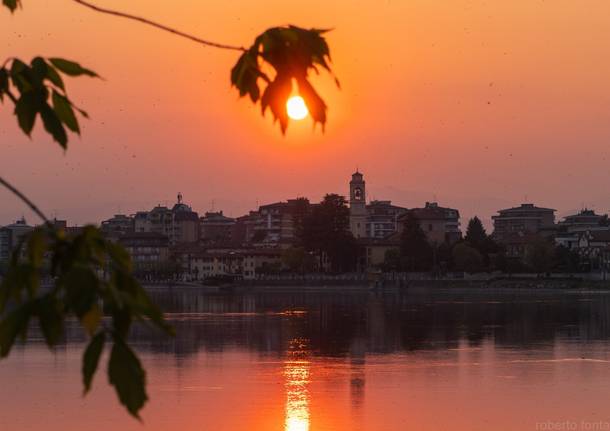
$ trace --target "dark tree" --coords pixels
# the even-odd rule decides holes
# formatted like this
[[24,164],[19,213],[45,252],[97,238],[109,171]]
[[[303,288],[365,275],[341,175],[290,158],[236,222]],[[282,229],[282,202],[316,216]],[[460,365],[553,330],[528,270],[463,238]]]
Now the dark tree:
[[552,266],[555,254],[555,248],[553,244],[545,238],[537,237],[529,242],[526,247],[525,262],[531,269],[538,273],[548,272]]
[[292,216],[294,228],[295,236],[299,241],[302,238],[303,234],[305,220],[311,211],[311,206],[307,198],[297,198],[294,206]]
[[476,216],[471,218],[468,224],[467,230],[464,240],[471,246],[475,248],[480,251],[482,246],[487,238],[487,234],[480,219]]
[[562,272],[566,272],[571,273],[580,271],[580,258],[579,254],[575,250],[571,250],[564,246],[561,245],[555,248],[554,262],[553,266],[555,270]]
[[483,258],[480,252],[475,248],[467,244],[466,242],[456,244],[452,251],[455,269],[471,273],[476,272],[481,270],[483,265]]
[[413,214],[407,213],[404,223],[404,227],[401,237],[401,245],[400,250],[404,268],[407,271],[428,271],[432,268],[433,262],[433,250],[427,239],[425,233],[420,226],[419,222]]
[[465,238],[466,243],[478,251],[483,259],[479,270],[486,268],[490,270],[494,266],[494,258],[497,254],[502,252],[501,246],[497,243],[494,240],[491,236],[487,234],[480,219],[476,216],[469,221]]
[[304,220],[301,241],[306,250],[316,252],[321,256],[326,255],[330,262],[332,270],[336,272],[350,271],[355,269],[357,257],[357,244],[349,229],[349,209],[345,198],[336,194],[327,194],[319,205],[315,206],[311,212]]
[[398,249],[392,248],[385,251],[384,257],[384,261],[381,267],[384,272],[392,272],[399,271],[401,266],[401,255]]
[[435,247],[435,263],[437,267],[437,270],[443,273],[452,268],[454,263],[453,261],[452,248],[450,244],[446,242],[444,242]]

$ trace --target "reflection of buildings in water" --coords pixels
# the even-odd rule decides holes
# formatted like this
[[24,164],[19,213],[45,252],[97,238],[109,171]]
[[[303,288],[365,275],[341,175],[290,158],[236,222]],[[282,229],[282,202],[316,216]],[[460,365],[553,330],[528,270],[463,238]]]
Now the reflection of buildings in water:
[[[351,345],[355,338],[366,337],[366,352],[384,353],[428,349],[456,348],[462,339],[467,338],[471,348],[490,340],[497,346],[536,348],[542,343],[552,346],[559,337],[606,341],[610,334],[610,297],[584,293],[577,302],[571,294],[523,289],[523,293],[499,289],[421,289],[414,287],[397,294],[387,293],[377,294],[355,292],[343,293],[264,292],[241,294],[205,294],[195,289],[150,289],[154,302],[159,303],[176,329],[176,337],[168,339],[142,325],[135,325],[131,335],[137,341],[139,351],[175,354],[181,366],[200,351],[220,352],[229,347],[238,346],[262,353],[283,354],[296,333],[308,340],[308,348],[317,356],[353,356]],[[84,341],[81,329],[75,325],[67,329],[67,340]],[[299,315],[285,314],[286,309],[307,311]]]
[[356,337],[352,342],[350,348],[350,355],[349,359],[350,371],[350,394],[351,404],[354,410],[360,410],[364,402],[365,388],[366,341],[363,337]]
[[299,339],[295,339],[290,342],[291,348],[288,353],[289,359],[285,361],[284,370],[286,397],[285,431],[308,431],[310,423],[310,413],[309,408],[310,396],[308,388],[310,380],[310,362],[307,358],[308,350],[306,350],[307,340]]

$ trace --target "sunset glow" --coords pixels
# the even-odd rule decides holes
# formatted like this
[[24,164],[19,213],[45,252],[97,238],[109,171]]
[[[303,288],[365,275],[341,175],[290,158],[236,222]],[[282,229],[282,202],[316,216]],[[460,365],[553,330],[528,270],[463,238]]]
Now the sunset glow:
[[[239,53],[211,49],[132,22],[94,13],[73,2],[35,2],[0,17],[0,34],[12,44],[3,57],[66,56],[98,72],[104,79],[66,78],[70,99],[89,113],[91,119],[81,122],[82,132],[66,153],[50,143],[39,120],[30,139],[21,133],[9,104],[0,109],[0,140],[3,144],[2,174],[29,192],[40,207],[81,224],[163,203],[181,191],[195,209],[208,210],[213,206],[237,217],[263,202],[284,200],[298,194],[317,201],[327,192],[345,193],[343,181],[358,165],[372,181],[369,190],[374,195],[408,207],[434,198],[460,210],[464,219],[476,214],[488,220],[495,210],[528,199],[557,209],[560,216],[586,205],[604,213],[610,209],[608,192],[598,184],[607,184],[610,134],[608,115],[610,56],[607,19],[610,3],[598,0],[582,3],[565,0],[553,2],[501,2],[437,1],[389,2],[311,1],[304,7],[296,3],[273,0],[258,2],[201,2],[185,0],[170,8],[165,2],[103,0],[101,5],[137,14],[217,42],[249,46],[264,29],[281,24],[334,29],[326,34],[332,52],[332,67],[342,86],[339,90],[328,73],[311,74],[312,83],[329,107],[325,133],[312,133],[308,119],[291,122],[286,136],[248,100],[239,100],[228,80]],[[36,219],[19,201],[9,198],[0,213],[1,224],[13,223],[23,212],[28,222]],[[163,182],[145,183],[147,174],[164,172]],[[9,160],[45,160],[24,165]]]
[[307,117],[309,113],[306,105],[304,99],[300,96],[294,96],[289,98],[286,106],[288,115],[291,119],[296,120],[301,120]]
[[285,365],[284,374],[286,381],[286,393],[287,397],[286,406],[285,431],[308,431],[310,423],[308,383],[310,379],[309,370],[310,365],[308,361],[287,361]]

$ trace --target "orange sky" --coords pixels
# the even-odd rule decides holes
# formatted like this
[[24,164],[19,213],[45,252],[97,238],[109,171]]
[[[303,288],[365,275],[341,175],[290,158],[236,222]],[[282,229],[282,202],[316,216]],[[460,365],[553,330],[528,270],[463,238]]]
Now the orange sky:
[[[66,155],[38,128],[31,141],[20,134],[9,105],[0,106],[0,172],[24,190],[49,213],[76,223],[101,220],[118,211],[130,212],[173,200],[179,190],[199,213],[214,207],[236,216],[259,204],[301,195],[318,201],[325,192],[346,193],[349,176],[357,167],[365,173],[370,198],[389,199],[405,206],[415,206],[436,198],[441,204],[458,207],[466,218],[476,212],[487,220],[494,210],[528,200],[558,209],[560,216],[585,204],[602,212],[610,210],[610,17],[610,3],[603,1],[552,0],[474,1],[458,0],[310,1],[304,10],[301,2],[228,0],[224,2],[131,0],[97,0],[98,4],[137,13],[212,40],[246,46],[268,26],[284,24],[335,28],[328,38],[342,89],[337,91],[328,75],[315,80],[330,107],[326,134],[311,131],[310,120],[290,126],[286,137],[229,86],[229,71],[238,56],[235,52],[210,49],[130,21],[94,13],[68,0],[23,0],[24,9],[13,15],[0,10],[1,57],[61,56],[76,60],[100,73],[106,80],[69,79],[68,88],[73,100],[90,112],[91,120],[84,122],[82,139],[74,138]],[[8,223],[25,212],[22,205],[3,191],[0,223]]]

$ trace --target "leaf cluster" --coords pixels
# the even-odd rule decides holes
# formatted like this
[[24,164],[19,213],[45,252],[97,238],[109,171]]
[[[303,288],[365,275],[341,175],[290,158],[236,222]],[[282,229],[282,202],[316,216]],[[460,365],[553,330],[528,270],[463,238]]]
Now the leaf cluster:
[[[87,226],[78,235],[68,236],[62,231],[46,225],[36,229],[21,241],[12,254],[8,269],[0,287],[0,357],[7,357],[18,336],[25,340],[30,322],[37,319],[48,347],[56,346],[62,340],[66,319],[76,317],[91,339],[84,353],[82,370],[85,393],[89,391],[104,348],[107,342],[113,342],[107,368],[109,381],[115,388],[120,401],[133,416],[139,417],[139,412],[147,400],[145,373],[138,358],[127,343],[130,327],[134,321],[142,321],[171,334],[173,330],[164,319],[162,312],[151,301],[143,288],[132,275],[132,264],[128,253],[119,245],[105,239],[97,227]],[[44,275],[52,279],[52,286],[44,288],[40,285]]]
[[2,0],[2,4],[6,7],[11,11],[11,13],[15,11],[17,8],[21,6],[21,1],[19,0]]
[[[269,108],[275,120],[279,122],[283,134],[287,130],[288,118],[286,110],[286,103],[292,91],[293,81],[297,84],[299,93],[305,100],[314,123],[320,123],[323,129],[326,122],[327,105],[308,80],[309,71],[313,70],[318,73],[320,67],[331,73],[329,47],[323,35],[329,30],[313,29],[305,29],[290,25],[291,26],[270,28],[256,38],[254,44],[241,55],[231,72],[231,84],[239,90],[240,97],[248,95],[253,103],[260,101],[262,114]],[[263,70],[265,63],[274,69],[275,75],[271,80]],[[262,94],[259,84],[259,80],[267,84]]]
[[5,97],[14,103],[14,113],[17,118],[19,126],[26,135],[30,136],[36,121],[37,115],[41,118],[44,128],[63,149],[67,147],[68,138],[66,128],[75,133],[80,134],[80,129],[75,111],[87,118],[87,113],[74,105],[67,95],[62,75],[73,76],[85,75],[92,77],[99,77],[96,73],[74,62],[60,58],[48,58],[36,57],[28,64],[16,58],[8,59],[0,69],[0,102],[4,102]]

